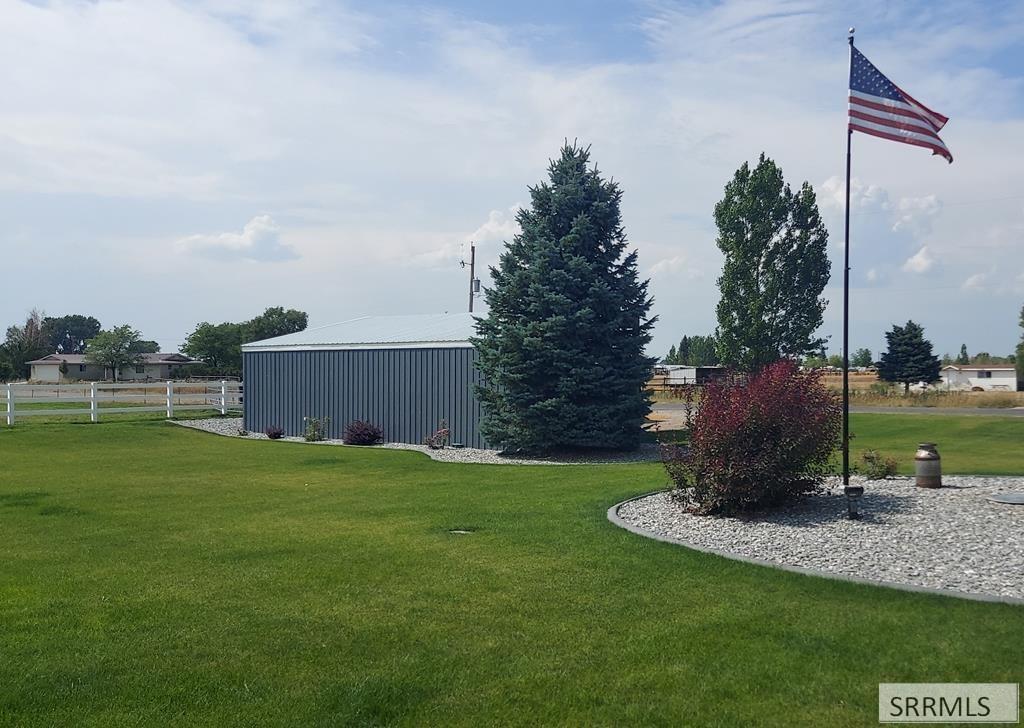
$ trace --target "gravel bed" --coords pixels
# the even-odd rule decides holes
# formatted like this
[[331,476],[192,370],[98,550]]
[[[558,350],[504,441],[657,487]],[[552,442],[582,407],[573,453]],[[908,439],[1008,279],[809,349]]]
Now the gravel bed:
[[[500,455],[498,451],[472,448],[449,448],[434,450],[422,445],[402,443],[386,443],[375,446],[360,446],[382,449],[397,449],[421,452],[433,459],[441,462],[520,465],[558,465],[603,464],[655,461],[660,460],[660,451],[656,444],[643,445],[636,451],[623,453],[615,452],[592,454],[569,453],[549,458],[522,458]],[[172,420],[175,424],[225,436],[264,440],[270,439],[263,433],[251,432],[245,435],[239,435],[242,425],[242,418],[217,418],[189,420]],[[333,439],[320,442],[305,444],[346,446],[341,440]],[[293,442],[306,442],[302,437],[286,437],[280,439]]]
[[829,480],[826,491],[785,508],[745,517],[696,516],[685,512],[666,492],[654,494],[620,505],[617,515],[631,526],[699,548],[791,566],[916,587],[951,590],[972,595],[1024,599],[1024,505],[1001,505],[986,498],[1001,492],[1024,492],[1024,477],[944,476],[942,489],[918,489],[910,477],[878,481],[850,478],[866,487],[860,506],[863,520],[851,521],[846,516],[846,502],[839,479]]

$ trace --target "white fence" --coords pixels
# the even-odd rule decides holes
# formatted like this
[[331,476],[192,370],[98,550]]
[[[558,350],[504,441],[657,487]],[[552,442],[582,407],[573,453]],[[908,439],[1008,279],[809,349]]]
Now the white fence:
[[[1,405],[6,407],[6,413],[0,408],[0,416],[5,416],[7,425],[13,425],[18,418],[36,416],[65,416],[88,415],[93,423],[99,421],[100,415],[152,412],[165,412],[168,419],[174,417],[176,412],[192,410],[215,410],[224,415],[242,409],[242,382],[224,380],[216,382],[101,383],[61,384],[30,384],[10,383],[3,385]],[[82,407],[45,407],[46,403],[54,405],[62,403],[86,404]]]

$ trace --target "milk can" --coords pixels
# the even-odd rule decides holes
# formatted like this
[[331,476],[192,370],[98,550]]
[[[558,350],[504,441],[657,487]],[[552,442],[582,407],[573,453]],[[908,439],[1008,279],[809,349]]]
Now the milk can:
[[916,486],[924,488],[942,488],[941,477],[941,460],[935,443],[920,443],[915,456],[915,466]]

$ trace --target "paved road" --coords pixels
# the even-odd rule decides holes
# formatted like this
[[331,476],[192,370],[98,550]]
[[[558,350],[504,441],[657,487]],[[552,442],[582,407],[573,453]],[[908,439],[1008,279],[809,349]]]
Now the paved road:
[[[950,415],[975,416],[1024,417],[1024,407],[1010,408],[966,408],[944,407],[913,407],[855,406],[850,407],[850,413],[893,414]],[[685,411],[685,404],[673,402],[658,402],[653,405],[653,412],[672,413],[680,413]]]

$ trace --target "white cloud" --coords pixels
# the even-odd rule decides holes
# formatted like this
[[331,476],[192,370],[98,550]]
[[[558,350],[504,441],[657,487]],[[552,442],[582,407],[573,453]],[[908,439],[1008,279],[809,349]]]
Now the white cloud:
[[268,214],[253,217],[244,227],[241,233],[229,232],[214,234],[202,234],[192,235],[177,241],[176,246],[181,251],[212,258],[243,259],[258,261],[290,260],[298,257],[298,253],[280,240],[280,228]]
[[460,262],[468,263],[470,255],[470,244],[475,243],[477,247],[477,259],[483,272],[483,260],[496,258],[494,251],[499,249],[505,241],[511,240],[520,230],[518,223],[515,218],[520,206],[516,204],[504,210],[491,210],[486,221],[480,225],[472,233],[443,236],[429,236],[411,244],[419,249],[413,251],[407,250],[394,256],[404,265],[415,266],[425,266],[429,268],[445,268]]
[[875,268],[871,268],[866,272],[866,277],[869,282],[876,282],[879,278],[879,271]]
[[702,270],[694,265],[687,255],[681,254],[659,260],[648,269],[648,274],[653,277],[666,276],[677,276],[681,274],[690,280],[701,278],[704,274]]
[[[851,212],[872,213],[883,211],[888,211],[891,207],[887,190],[876,184],[867,184],[857,177],[852,177],[850,185],[850,198]],[[845,204],[845,180],[837,174],[826,179],[817,189],[820,203],[822,207],[843,211]]]
[[895,233],[904,230],[918,236],[930,232],[934,218],[938,216],[942,209],[942,203],[934,194],[922,197],[905,197],[900,199],[897,205],[896,218],[892,228]]
[[929,251],[928,246],[922,246],[915,254],[906,260],[902,267],[904,271],[917,274],[922,274],[927,272],[933,268],[936,261]]
[[984,273],[976,273],[965,279],[961,287],[965,290],[979,290],[983,288],[988,278],[988,275]]
[[494,243],[499,244],[510,240],[521,231],[516,216],[521,206],[516,204],[505,210],[493,210],[489,213],[488,220],[470,234],[469,240],[482,244]]
[[[518,28],[477,22],[468,5],[455,14],[433,5],[347,7],[347,3],[140,0],[136,2],[53,0],[46,3],[0,2],[0,87],[0,197],[8,201],[0,249],[24,251],[25,263],[63,276],[37,304],[51,310],[64,305],[117,306],[78,281],[105,278],[123,297],[164,285],[166,260],[139,262],[139,241],[176,241],[196,255],[262,260],[303,254],[282,277],[277,266],[236,266],[231,278],[199,272],[188,255],[172,261],[187,278],[187,300],[177,307],[140,304],[137,323],[154,337],[174,341],[198,320],[254,316],[269,285],[316,320],[332,320],[368,305],[396,312],[460,307],[464,286],[458,262],[469,239],[479,241],[478,259],[491,262],[514,231],[514,211],[500,208],[540,180],[564,137],[592,144],[595,161],[622,184],[624,225],[654,283],[657,347],[713,324],[718,253],[714,245],[713,207],[736,167],[763,151],[780,163],[788,181],[826,180],[816,187],[833,243],[842,245],[844,100],[835,90],[846,74],[846,58],[834,45],[849,8],[836,0],[724,0],[712,4],[639,3],[634,25],[646,33],[621,54],[564,60],[549,50],[579,43],[582,31],[567,25],[539,43]],[[1001,8],[983,14],[952,5],[919,18],[899,4],[875,2],[860,7],[864,24],[872,26],[869,57],[916,97],[953,118],[942,134],[957,158],[952,168],[922,150],[856,136],[852,191],[854,270],[876,271],[872,297],[884,319],[905,294],[896,275],[908,252],[927,245],[913,260],[976,315],[982,298],[957,291],[967,271],[983,269],[995,247],[1002,260],[1024,260],[1019,202],[998,201],[1024,185],[1024,172],[1011,153],[1024,135],[1020,71],[998,72],[990,54],[1019,42],[1021,23]],[[27,276],[6,289],[0,319],[15,320],[40,291]],[[957,321],[945,315],[928,326],[939,347],[958,345]],[[258,210],[272,210],[287,232],[270,223],[223,234],[192,234],[232,229]],[[892,322],[863,318],[854,324],[867,340]],[[999,271],[988,280],[994,296],[1011,288],[1012,273]],[[676,286],[674,276],[700,269],[707,277],[689,286]],[[1003,335],[987,315],[972,316],[995,337]],[[822,335],[838,332],[832,316]],[[842,300],[831,293],[830,317]]]

